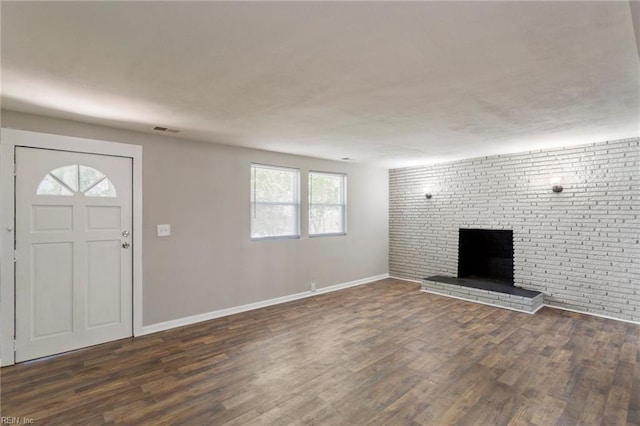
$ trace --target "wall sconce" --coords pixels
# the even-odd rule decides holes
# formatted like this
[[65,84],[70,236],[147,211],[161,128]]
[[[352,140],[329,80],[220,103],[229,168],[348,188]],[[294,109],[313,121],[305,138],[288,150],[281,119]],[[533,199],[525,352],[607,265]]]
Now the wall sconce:
[[552,186],[552,191],[555,193],[559,193],[563,191],[562,180],[562,178],[558,176],[553,176],[550,180],[550,182]]
[[428,200],[432,198],[432,186],[428,185],[421,187],[421,193],[424,194],[425,198]]

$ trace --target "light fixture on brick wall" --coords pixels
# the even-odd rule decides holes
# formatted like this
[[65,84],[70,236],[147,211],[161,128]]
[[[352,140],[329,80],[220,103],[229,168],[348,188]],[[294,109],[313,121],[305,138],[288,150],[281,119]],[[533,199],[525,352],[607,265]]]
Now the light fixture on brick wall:
[[431,199],[432,197],[432,188],[429,184],[429,186],[423,186],[421,189],[422,194],[424,194],[426,199]]
[[559,177],[553,177],[551,180],[552,187],[552,191],[555,193],[559,193],[563,191],[563,186],[561,185],[562,181],[563,180]]

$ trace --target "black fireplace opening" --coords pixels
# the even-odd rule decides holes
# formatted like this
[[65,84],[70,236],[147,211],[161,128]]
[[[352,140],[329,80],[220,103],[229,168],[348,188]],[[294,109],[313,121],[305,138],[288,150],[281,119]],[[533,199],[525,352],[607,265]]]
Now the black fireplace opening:
[[513,285],[513,230],[464,229],[459,229],[459,245],[458,278],[467,278],[486,279],[504,284]]

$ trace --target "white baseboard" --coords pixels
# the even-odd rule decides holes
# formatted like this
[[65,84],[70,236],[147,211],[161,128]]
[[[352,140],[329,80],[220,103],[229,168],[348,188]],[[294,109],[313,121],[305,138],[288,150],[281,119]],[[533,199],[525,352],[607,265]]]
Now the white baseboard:
[[572,309],[554,305],[550,305],[545,303],[543,306],[554,309],[562,310],[581,314],[585,315],[592,316],[618,321],[634,324],[640,325],[640,322],[636,321],[623,319],[610,316],[604,315],[583,311]]
[[422,284],[422,282],[421,280],[417,280],[405,278],[393,276],[389,276],[389,278],[390,278],[403,281],[415,283]]
[[308,291],[243,305],[209,312],[154,324],[142,327],[142,332],[135,335],[140,336],[184,326],[252,310],[318,295],[374,282],[382,279],[389,278],[389,274],[383,274],[316,289],[316,291]]

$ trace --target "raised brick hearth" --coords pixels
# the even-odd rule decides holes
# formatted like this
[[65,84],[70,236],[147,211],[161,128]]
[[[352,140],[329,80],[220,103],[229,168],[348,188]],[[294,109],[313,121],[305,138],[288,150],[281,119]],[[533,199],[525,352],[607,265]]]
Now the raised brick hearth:
[[487,304],[513,310],[529,313],[534,313],[542,307],[544,302],[543,294],[539,292],[531,291],[504,284],[498,281],[490,281],[477,279],[459,278],[439,276],[433,276],[424,279],[422,286],[423,291],[430,293],[453,297],[465,300]]

